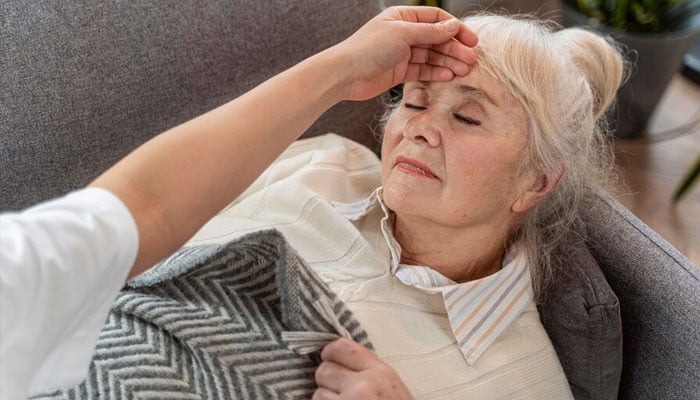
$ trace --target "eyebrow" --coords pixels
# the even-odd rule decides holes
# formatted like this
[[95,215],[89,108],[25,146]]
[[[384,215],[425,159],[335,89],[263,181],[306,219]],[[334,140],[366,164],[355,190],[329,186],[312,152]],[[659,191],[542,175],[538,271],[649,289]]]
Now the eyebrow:
[[481,89],[467,85],[458,85],[458,90],[463,93],[484,99],[493,105],[498,107],[498,105],[492,97],[488,93]]
[[[460,92],[468,96],[478,97],[483,99],[495,106],[499,107],[498,103],[485,91],[479,88],[464,84],[456,85],[456,89]],[[422,86],[426,88],[430,87],[432,82],[422,81],[417,82]]]

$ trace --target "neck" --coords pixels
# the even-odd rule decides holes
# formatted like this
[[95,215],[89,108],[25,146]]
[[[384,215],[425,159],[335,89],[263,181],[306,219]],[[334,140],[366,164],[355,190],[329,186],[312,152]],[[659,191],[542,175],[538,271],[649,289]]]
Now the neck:
[[396,215],[394,226],[394,234],[402,249],[401,262],[407,264],[428,266],[454,281],[460,283],[479,279],[494,273],[501,269],[509,231],[508,227],[501,228],[490,226],[461,227],[455,228],[434,224],[418,218]]

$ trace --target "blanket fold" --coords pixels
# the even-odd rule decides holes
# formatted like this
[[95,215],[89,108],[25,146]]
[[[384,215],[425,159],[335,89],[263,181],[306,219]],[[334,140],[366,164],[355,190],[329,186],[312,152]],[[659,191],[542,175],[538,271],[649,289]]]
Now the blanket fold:
[[367,335],[346,307],[308,267],[278,231],[265,231],[249,235],[227,244],[184,248],[127,284],[116,300],[99,340],[87,380],[75,388],[35,397],[42,399],[123,399],[140,398],[219,399],[309,399],[315,388],[313,376],[319,361],[318,352],[327,342],[344,335],[372,349]]

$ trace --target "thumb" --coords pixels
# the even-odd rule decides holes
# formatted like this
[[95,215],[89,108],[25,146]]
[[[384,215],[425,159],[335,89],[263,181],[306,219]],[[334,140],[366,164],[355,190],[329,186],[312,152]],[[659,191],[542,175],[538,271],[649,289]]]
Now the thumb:
[[452,18],[447,20],[436,23],[406,23],[410,25],[410,29],[407,29],[407,35],[412,45],[423,45],[443,43],[452,38],[458,33],[462,24],[459,20]]

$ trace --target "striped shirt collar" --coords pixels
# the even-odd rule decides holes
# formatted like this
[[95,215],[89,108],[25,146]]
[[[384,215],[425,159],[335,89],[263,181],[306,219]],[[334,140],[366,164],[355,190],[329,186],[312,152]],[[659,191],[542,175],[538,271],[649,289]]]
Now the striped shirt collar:
[[467,362],[472,365],[509,325],[517,319],[533,299],[533,291],[525,253],[518,245],[512,246],[507,253],[500,271],[477,280],[461,283],[457,283],[427,266],[408,265],[401,263],[401,247],[392,232],[393,214],[382,201],[382,188],[380,187],[366,198],[354,203],[334,203],[335,207],[350,220],[360,219],[379,204],[384,214],[381,223],[381,229],[390,251],[391,257],[390,272],[405,284],[421,290],[441,293],[452,330],[458,345]]

